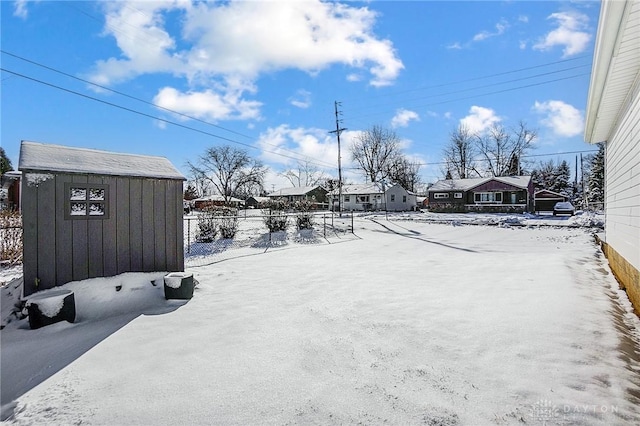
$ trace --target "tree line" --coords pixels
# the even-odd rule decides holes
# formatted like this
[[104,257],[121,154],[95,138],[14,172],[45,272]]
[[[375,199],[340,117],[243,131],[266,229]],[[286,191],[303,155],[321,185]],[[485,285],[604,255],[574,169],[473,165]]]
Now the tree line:
[[[448,142],[443,151],[443,166],[441,170],[444,179],[458,179],[526,175],[530,175],[537,190],[546,189],[560,193],[579,203],[604,201],[604,146],[600,145],[598,153],[586,156],[582,161],[580,179],[577,170],[572,181],[569,164],[565,161],[556,163],[552,160],[537,163],[522,161],[534,147],[538,132],[521,121],[515,127],[509,128],[496,124],[483,133],[475,133],[462,123],[450,133]],[[196,198],[212,191],[223,196],[228,203],[234,197],[243,199],[258,195],[266,195],[264,180],[268,170],[260,161],[250,156],[245,150],[229,146],[210,147],[194,162],[187,162],[192,178],[184,198]],[[420,166],[402,152],[401,141],[395,131],[375,125],[357,134],[348,148],[351,158],[358,166],[367,181],[392,185],[398,184],[409,191],[416,193],[423,184],[420,174]],[[330,190],[337,188],[339,184],[338,180],[322,172],[309,161],[299,161],[297,165],[279,174],[296,187],[321,185]]]

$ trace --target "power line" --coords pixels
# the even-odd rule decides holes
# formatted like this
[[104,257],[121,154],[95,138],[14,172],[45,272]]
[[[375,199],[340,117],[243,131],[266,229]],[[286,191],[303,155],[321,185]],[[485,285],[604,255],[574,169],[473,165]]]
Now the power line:
[[[486,93],[452,99],[426,104],[410,106],[413,108],[418,108],[443,104],[482,97],[528,88],[557,82],[590,75],[590,73],[584,73],[571,76],[525,85]],[[349,117],[350,120],[383,114],[389,112],[389,110],[352,117]]]
[[93,86],[119,95],[163,110],[213,127],[250,139],[254,139],[254,137],[240,133],[201,119],[170,109],[134,96],[128,94],[90,81],[73,75],[55,68],[15,54],[4,50],[0,48],[0,52],[7,55],[31,64],[65,76]]
[[[188,130],[226,141],[253,149],[259,149],[251,144],[245,143],[198,129],[169,120],[126,107],[94,97],[78,92],[47,82],[1,67],[0,66],[0,71],[6,72],[16,76],[20,77],[69,93],[129,112],[150,118]],[[276,151],[263,150],[263,151],[286,158],[300,161],[300,158],[289,156]],[[323,167],[320,163],[310,161],[310,163]],[[335,166],[331,165],[332,169]]]
[[[587,58],[592,59],[588,56],[584,55],[568,59],[551,62],[543,64],[496,73],[457,81],[427,86],[418,87],[401,91],[382,94],[375,96],[366,98],[367,100],[372,98],[393,96],[399,94],[423,90],[443,87],[476,81],[525,71],[573,61]],[[346,99],[345,101],[351,101],[365,98],[352,98],[350,99]]]
[[[563,72],[591,66],[591,64],[585,64],[559,70],[551,71],[520,78],[498,82],[485,85],[447,92],[423,96],[421,97],[405,99],[399,102],[407,102],[424,99],[450,95],[473,91],[495,86],[527,80],[548,75],[561,73]],[[351,108],[351,111],[357,111],[365,109],[374,108],[383,105],[389,105],[388,104],[374,104],[359,108]]]
[[[114,89],[90,81],[70,74],[52,67],[46,65],[23,57],[4,50],[0,49],[2,53],[15,58],[65,76],[116,94],[154,107],[182,117],[190,119],[228,132],[240,136],[250,139],[255,139],[255,137],[244,134],[189,115],[159,105]],[[296,152],[287,148],[278,146],[267,142],[262,143],[296,155],[301,155]],[[323,167],[335,167],[324,162],[311,162],[309,157],[304,156],[303,158],[313,164]]]

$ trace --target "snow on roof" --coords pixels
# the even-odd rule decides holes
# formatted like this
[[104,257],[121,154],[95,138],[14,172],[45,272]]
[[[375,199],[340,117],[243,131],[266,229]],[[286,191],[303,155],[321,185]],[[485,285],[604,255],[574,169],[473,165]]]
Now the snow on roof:
[[441,180],[437,181],[434,185],[429,188],[430,192],[437,191],[462,190],[467,190],[478,185],[483,183],[489,180],[489,178],[477,178],[473,179],[459,179]]
[[268,194],[269,198],[270,197],[291,196],[304,195],[318,188],[322,188],[318,185],[314,186],[294,187],[279,189],[281,190],[274,191]]
[[[215,195],[211,195],[194,199],[194,200],[191,201],[225,201],[225,199],[222,195],[218,195],[214,194]],[[230,199],[231,202],[244,202],[244,200],[238,198],[232,197]]]
[[[355,195],[360,194],[381,194],[383,193],[381,185],[377,183],[368,183],[364,184],[358,184],[342,185],[342,194],[351,194]],[[339,194],[339,189],[337,188],[330,192],[330,194],[335,195]]]
[[453,190],[466,191],[490,181],[493,180],[508,184],[519,188],[526,189],[531,179],[531,176],[510,176],[506,177],[495,177],[483,178],[463,179],[441,180],[437,182],[431,187],[429,189],[430,192],[441,191],[449,191]]
[[186,180],[184,176],[177,170],[169,160],[163,157],[117,153],[105,151],[32,142],[22,140],[19,162],[19,169],[26,171],[40,171],[108,175],[142,177]]

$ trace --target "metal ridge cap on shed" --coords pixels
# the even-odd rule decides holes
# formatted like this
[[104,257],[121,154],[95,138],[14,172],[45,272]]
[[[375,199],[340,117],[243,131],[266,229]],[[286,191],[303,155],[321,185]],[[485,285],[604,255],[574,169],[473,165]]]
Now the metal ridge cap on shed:
[[187,180],[166,157],[111,152],[93,149],[81,148],[27,141],[22,141],[20,152],[19,170],[26,171],[49,172],[58,172],[74,174],[83,174],[104,175],[183,180]]

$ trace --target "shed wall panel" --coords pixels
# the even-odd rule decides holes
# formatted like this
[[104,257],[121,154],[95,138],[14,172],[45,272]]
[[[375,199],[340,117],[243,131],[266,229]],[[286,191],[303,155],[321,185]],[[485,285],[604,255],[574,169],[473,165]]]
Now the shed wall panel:
[[28,173],[24,173],[21,185],[23,220],[23,266],[24,294],[28,295],[38,290],[36,286],[38,258],[37,231],[37,214],[29,214],[37,211],[38,198],[37,197],[37,188],[28,184]]
[[143,271],[143,249],[142,226],[142,179],[131,179],[129,182],[129,231],[130,271]]
[[[74,221],[82,220],[87,222],[88,237],[87,246],[88,278],[91,278],[104,276],[104,268],[103,261],[105,258],[103,251],[103,243],[105,239],[103,232],[103,224],[104,220],[96,219],[89,220],[83,219],[75,219]],[[100,177],[90,176],[86,179],[89,184],[102,184],[103,182]]]
[[107,206],[109,213],[109,219],[101,220],[103,229],[103,254],[104,276],[113,276],[118,274],[117,263],[117,232],[116,223],[117,221],[116,206],[118,202],[116,195],[116,177],[106,176],[102,178],[102,183],[109,186]]
[[176,254],[177,258],[176,271],[184,271],[184,209],[183,204],[184,190],[182,181],[176,181],[175,184],[177,192],[176,197],[177,202],[175,207],[176,211],[176,233],[177,249]]
[[[73,243],[72,247],[73,269],[73,280],[83,280],[89,278],[88,253],[88,227],[87,220],[71,220],[72,224],[72,237]],[[83,175],[73,175],[73,182],[87,184],[87,176]]]
[[[23,181],[23,206],[25,210],[34,214],[26,214],[23,219],[24,235],[24,259],[25,295],[47,288],[93,277],[111,276],[130,271],[178,271],[184,268],[182,189],[182,181],[57,173],[52,173],[50,178],[35,185],[28,186],[28,170]],[[71,218],[65,213],[69,206],[68,183],[87,184],[103,184],[108,186],[106,205],[108,210],[107,218]],[[41,284],[36,285],[37,278]]]
[[56,209],[55,196],[55,179],[52,174],[51,178],[38,183],[37,192],[38,201],[37,210],[37,243],[39,248],[38,261],[38,267],[37,271],[40,290],[55,287],[56,281],[55,220]]
[[154,214],[153,210],[154,202],[154,182],[151,180],[143,180],[142,184],[142,236],[143,272],[152,272],[155,268],[155,243],[154,220]]
[[66,200],[69,195],[67,193],[66,183],[72,182],[73,178],[71,175],[58,175],[56,178],[56,221],[55,225],[56,241],[56,281],[57,285],[64,284],[73,281],[73,258],[72,247],[73,243],[72,232],[72,221],[65,219]]
[[155,270],[167,270],[166,241],[166,215],[167,193],[167,181],[157,180],[154,183],[153,212],[154,212],[153,219],[154,220],[153,227],[155,231],[154,260]]
[[131,266],[130,227],[130,180],[125,178],[116,178],[116,192],[113,198],[116,203],[115,209],[117,252],[117,273],[121,273],[131,271]]
[[177,182],[173,181],[167,181],[167,190],[165,202],[166,216],[166,225],[165,229],[166,241],[166,270],[170,272],[178,270],[177,253],[178,247],[177,234],[177,210],[175,207],[178,188]]

